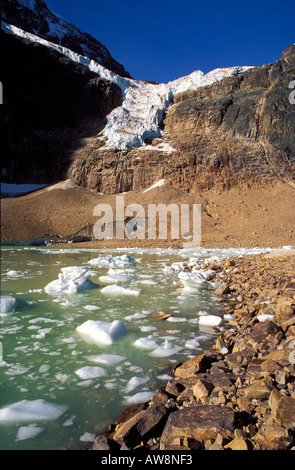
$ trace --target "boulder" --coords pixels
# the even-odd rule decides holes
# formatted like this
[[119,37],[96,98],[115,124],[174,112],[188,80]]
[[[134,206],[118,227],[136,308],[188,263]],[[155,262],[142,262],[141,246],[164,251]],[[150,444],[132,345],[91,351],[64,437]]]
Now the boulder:
[[160,449],[165,450],[165,448],[180,440],[187,439],[191,439],[200,443],[204,443],[206,440],[211,439],[215,440],[218,434],[226,438],[233,438],[234,422],[234,412],[230,409],[231,408],[211,405],[199,405],[181,409],[170,414],[160,440]]

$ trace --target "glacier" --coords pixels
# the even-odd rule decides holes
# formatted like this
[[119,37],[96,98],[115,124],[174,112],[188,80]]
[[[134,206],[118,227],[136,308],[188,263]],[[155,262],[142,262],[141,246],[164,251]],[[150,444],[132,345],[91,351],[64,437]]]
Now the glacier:
[[[140,80],[125,78],[107,69],[100,64],[65,47],[53,43],[2,21],[2,29],[9,33],[51,48],[64,55],[73,61],[87,67],[99,76],[116,84],[121,88],[123,102],[122,106],[115,108],[107,117],[107,122],[105,127],[97,137],[105,142],[105,148],[124,150],[134,148],[147,149],[146,141],[151,139],[168,137],[160,127],[165,113],[173,104],[173,98],[176,94],[212,84],[225,78],[233,76],[238,72],[244,72],[252,66],[238,66],[215,69],[206,74],[199,70],[195,71],[188,75],[169,82],[156,84]],[[168,145],[151,148],[158,150],[170,152],[176,151]]]

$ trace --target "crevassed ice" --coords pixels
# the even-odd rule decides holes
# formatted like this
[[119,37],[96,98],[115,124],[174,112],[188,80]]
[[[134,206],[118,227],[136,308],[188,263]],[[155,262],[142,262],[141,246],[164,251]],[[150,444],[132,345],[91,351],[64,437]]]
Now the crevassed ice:
[[[188,75],[167,83],[153,84],[143,81],[124,78],[106,69],[98,63],[74,52],[64,47],[50,42],[14,26],[2,22],[2,28],[6,31],[11,33],[54,49],[76,62],[86,66],[101,77],[118,85],[122,92],[123,104],[112,111],[107,118],[107,124],[99,136],[107,138],[107,147],[124,150],[128,148],[145,146],[145,140],[157,137],[162,137],[163,133],[159,126],[163,119],[164,113],[172,104],[173,97],[178,93],[209,85],[226,77],[233,76],[238,69],[242,72],[252,67],[240,67],[218,68],[206,74],[199,70],[195,71]],[[168,152],[175,149],[168,148]]]

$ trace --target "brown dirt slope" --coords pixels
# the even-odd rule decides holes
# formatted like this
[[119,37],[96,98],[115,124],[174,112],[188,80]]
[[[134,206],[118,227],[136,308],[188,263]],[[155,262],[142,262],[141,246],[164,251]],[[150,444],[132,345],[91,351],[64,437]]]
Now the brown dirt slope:
[[[268,246],[277,247],[285,245],[295,245],[295,190],[287,184],[280,183],[271,188],[242,190],[236,187],[226,191],[212,190],[202,193],[192,193],[170,186],[163,186],[144,193],[140,191],[133,191],[123,194],[125,207],[132,203],[142,204],[147,215],[148,204],[191,204],[201,204],[202,216],[202,247]],[[37,237],[51,237],[70,238],[77,235],[93,236],[93,225],[98,218],[93,215],[93,209],[98,203],[110,204],[115,215],[116,195],[105,195],[95,194],[68,181],[18,198],[1,200],[1,241],[27,241]],[[157,246],[183,246],[183,239],[171,240],[168,229],[168,240],[150,240],[146,239],[142,240],[107,240],[90,242],[91,246],[101,247],[136,246],[150,247]]]

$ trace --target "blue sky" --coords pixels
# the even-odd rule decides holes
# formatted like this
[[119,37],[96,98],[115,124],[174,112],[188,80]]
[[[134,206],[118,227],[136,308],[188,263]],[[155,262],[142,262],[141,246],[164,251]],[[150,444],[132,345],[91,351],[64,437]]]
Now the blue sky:
[[124,65],[133,78],[159,81],[164,83],[188,74],[196,70],[207,72],[219,67],[250,65],[261,65],[273,62],[279,58],[285,46],[295,42],[295,0],[268,1],[250,0],[242,2],[237,1],[147,0],[45,0],[49,8],[96,38],[107,47],[114,58]]

